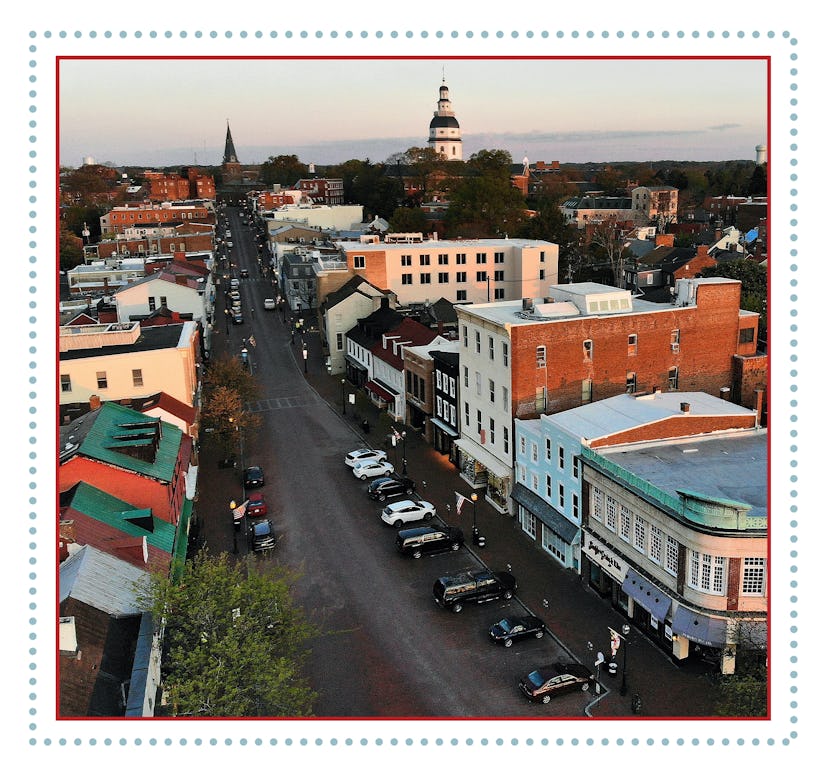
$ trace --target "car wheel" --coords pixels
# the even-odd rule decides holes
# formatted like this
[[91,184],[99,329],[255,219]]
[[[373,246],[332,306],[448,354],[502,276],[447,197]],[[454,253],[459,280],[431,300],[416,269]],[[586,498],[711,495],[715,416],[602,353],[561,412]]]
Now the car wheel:
[[544,636],[544,632],[541,630],[539,630],[535,635],[535,637],[539,639],[543,637]]
[[418,559],[422,556],[422,552],[419,550],[414,550],[416,551],[412,552],[412,556],[414,559]]
[[432,519],[432,515],[430,512],[426,512],[421,519],[426,520],[430,520]]
[[394,528],[398,529],[402,527],[403,523],[403,521],[398,519],[394,523]]
[[459,613],[462,609],[462,604],[459,603],[455,603],[452,608],[455,613]]
[[367,479],[367,475],[362,474],[360,478],[363,482],[364,481]]
[[584,682],[581,687],[582,691],[586,692],[589,688],[589,684],[588,682]]
[[542,701],[544,704],[548,704],[550,702],[551,698],[551,696],[549,695],[544,695],[542,699]]
[[512,598],[512,591],[505,591],[503,597],[505,598],[504,599],[508,600]]
[[505,648],[511,647],[513,643],[512,639],[507,639],[503,642]]
[[413,494],[413,488],[407,488],[405,491],[406,494],[409,495]]

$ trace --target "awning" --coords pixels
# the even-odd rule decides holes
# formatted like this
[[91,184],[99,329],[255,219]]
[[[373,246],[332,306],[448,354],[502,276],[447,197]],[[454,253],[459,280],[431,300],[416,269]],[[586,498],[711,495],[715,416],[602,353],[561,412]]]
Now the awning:
[[456,440],[456,446],[479,463],[496,477],[503,479],[511,478],[512,474],[511,468],[505,465],[492,454],[473,442],[461,438]]
[[391,402],[395,401],[395,397],[393,395],[373,381],[368,381],[364,386],[365,390],[375,394],[385,400]]
[[547,503],[538,495],[520,483],[516,483],[513,487],[511,494],[512,499],[523,506],[568,544],[572,544],[573,540],[578,536],[579,528]]
[[639,574],[633,570],[629,569],[622,585],[622,590],[631,597],[659,621],[664,621],[671,604],[671,598],[656,586],[646,580]]
[[363,372],[367,372],[367,367],[352,356],[346,353],[345,358],[346,362],[356,369]]
[[439,428],[447,434],[455,438],[459,436],[459,432],[453,429],[449,426],[437,418],[431,417],[430,419],[431,423]]
[[726,644],[727,621],[723,619],[710,617],[679,606],[673,618],[672,629],[674,633],[687,637],[692,641],[706,646],[721,647]]

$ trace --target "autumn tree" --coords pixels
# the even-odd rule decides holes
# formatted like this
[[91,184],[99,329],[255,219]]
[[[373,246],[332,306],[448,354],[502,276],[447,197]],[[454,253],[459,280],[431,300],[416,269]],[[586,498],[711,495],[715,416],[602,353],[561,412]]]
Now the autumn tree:
[[260,389],[258,384],[238,358],[224,355],[211,363],[206,372],[205,381],[206,385],[202,405],[202,422],[205,428],[211,428],[222,447],[225,457],[229,457],[239,448],[242,436],[247,438],[260,426],[261,418],[247,410],[248,403],[257,397]]
[[203,550],[170,575],[154,575],[147,590],[139,592],[139,597],[163,634],[162,684],[170,700],[172,716],[181,717],[298,717],[311,715],[315,695],[302,674],[308,640],[316,633],[292,598],[290,590],[296,578],[282,566],[260,566],[248,558],[247,562],[237,563],[225,553],[212,558]]
[[604,221],[590,228],[589,249],[593,256],[599,261],[607,263],[612,273],[613,283],[617,288],[625,288],[625,266],[630,253],[626,247],[623,231],[612,221]]

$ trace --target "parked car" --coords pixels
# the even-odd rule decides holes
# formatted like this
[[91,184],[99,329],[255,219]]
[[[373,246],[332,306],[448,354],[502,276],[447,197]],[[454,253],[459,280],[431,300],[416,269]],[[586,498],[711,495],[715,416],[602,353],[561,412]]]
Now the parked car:
[[444,576],[436,580],[433,586],[433,595],[436,602],[441,606],[451,609],[455,612],[460,612],[466,603],[482,603],[499,598],[511,599],[517,587],[516,580],[509,572],[494,572],[487,569],[480,571],[468,571],[452,576]]
[[254,521],[250,527],[250,541],[253,552],[258,552],[271,549],[275,546],[276,540],[272,522],[266,518],[261,518]]
[[367,492],[369,498],[382,502],[389,498],[406,494],[411,495],[414,491],[414,483],[411,479],[397,475],[391,477],[381,477],[374,480],[368,485]]
[[238,290],[240,286],[240,282],[239,279],[234,277],[230,279],[230,286],[231,290]]
[[265,298],[263,304],[265,310],[276,310],[276,303],[274,299],[270,298]]
[[394,465],[387,461],[364,461],[353,466],[352,471],[353,475],[359,479],[364,480],[370,478],[388,475],[394,472]]
[[240,274],[241,278],[249,278],[249,270],[246,268],[244,268],[240,270]]
[[248,498],[247,515],[251,517],[258,517],[266,515],[268,511],[267,504],[263,495],[259,492],[254,492]]
[[589,668],[578,663],[556,663],[533,670],[519,682],[519,688],[530,701],[550,702],[552,696],[563,694],[573,691],[580,690],[585,691],[589,689],[589,683],[594,677]]
[[227,292],[227,297],[232,301],[240,301],[240,293],[237,289],[232,289]]
[[429,525],[420,527],[405,529],[398,532],[396,540],[396,548],[401,554],[410,556],[416,559],[425,554],[433,554],[445,551],[458,551],[464,542],[463,534],[460,529],[452,526]]
[[262,468],[259,466],[250,466],[245,469],[243,475],[243,482],[245,490],[250,490],[264,486],[264,476]]
[[244,319],[243,315],[240,310],[232,312],[233,325],[239,325],[244,323]]
[[375,449],[363,448],[348,453],[345,457],[345,464],[353,468],[356,464],[368,461],[384,461],[388,458],[385,451]]
[[545,625],[543,621],[531,615],[522,617],[505,617],[490,627],[489,636],[496,643],[501,644],[505,647],[511,647],[514,641],[528,637],[543,638],[545,631]]
[[434,515],[436,510],[433,504],[425,501],[403,500],[388,505],[381,511],[380,516],[383,521],[387,524],[399,528],[405,523],[421,520],[430,520]]

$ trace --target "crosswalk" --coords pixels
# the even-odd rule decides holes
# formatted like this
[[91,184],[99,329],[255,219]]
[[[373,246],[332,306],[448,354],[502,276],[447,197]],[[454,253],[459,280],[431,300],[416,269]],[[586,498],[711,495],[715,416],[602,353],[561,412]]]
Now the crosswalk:
[[249,412],[256,413],[263,413],[280,410],[324,404],[324,401],[317,395],[312,394],[308,395],[302,395],[290,396],[266,398],[250,402],[246,405]]

